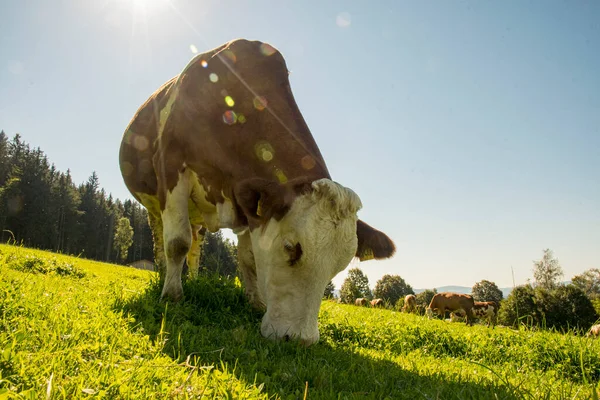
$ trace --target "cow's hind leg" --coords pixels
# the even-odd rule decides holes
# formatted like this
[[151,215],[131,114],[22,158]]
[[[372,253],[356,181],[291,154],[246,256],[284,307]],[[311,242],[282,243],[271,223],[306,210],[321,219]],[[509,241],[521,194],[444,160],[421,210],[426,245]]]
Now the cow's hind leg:
[[238,264],[241,277],[244,284],[246,295],[251,305],[255,308],[261,310],[265,310],[265,305],[259,294],[257,286],[257,279],[255,262],[252,247],[250,233],[248,229],[245,233],[238,235],[238,244],[237,248],[238,256]]
[[187,256],[188,273],[190,278],[195,278],[198,276],[202,252],[202,248],[205,234],[206,230],[204,227],[196,225],[191,225],[192,233],[192,240],[191,247]]
[[167,190],[164,209],[162,213],[163,235],[166,257],[166,274],[161,297],[169,299],[173,301],[179,301],[183,296],[183,291],[181,278],[184,261],[190,249],[192,238],[191,226],[189,220],[188,206],[189,190],[189,181],[187,171],[179,174],[179,178],[175,187],[170,191]]
[[159,213],[157,214],[150,210],[148,210],[148,219],[149,225],[151,229],[153,238],[153,248],[154,262],[156,266],[158,272],[161,279],[164,278],[165,274],[166,261],[165,259],[163,239],[163,230],[162,221]]

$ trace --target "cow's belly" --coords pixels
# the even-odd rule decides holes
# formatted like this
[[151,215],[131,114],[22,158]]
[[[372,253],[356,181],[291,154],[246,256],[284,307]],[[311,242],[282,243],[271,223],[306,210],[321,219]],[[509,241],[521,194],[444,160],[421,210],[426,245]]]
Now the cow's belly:
[[[224,201],[214,204],[208,200],[206,195],[207,191],[201,184],[196,173],[188,170],[184,175],[184,179],[188,180],[188,186],[190,190],[188,202],[188,213],[190,225],[203,226],[211,232],[215,232],[222,228],[234,228],[236,214],[231,200],[223,196]],[[158,217],[161,213],[159,202],[157,196],[143,193],[135,193],[147,210],[151,213]]]

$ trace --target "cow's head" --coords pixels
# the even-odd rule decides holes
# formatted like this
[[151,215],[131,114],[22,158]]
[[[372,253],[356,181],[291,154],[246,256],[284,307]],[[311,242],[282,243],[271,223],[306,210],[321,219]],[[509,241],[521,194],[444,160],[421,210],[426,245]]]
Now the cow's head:
[[240,183],[236,189],[236,198],[248,219],[251,230],[252,247],[256,264],[258,290],[266,306],[266,313],[263,318],[261,332],[265,337],[278,338],[297,338],[307,345],[314,343],[319,339],[317,319],[325,287],[330,280],[347,266],[355,256],[362,260],[392,257],[395,250],[393,242],[383,233],[374,229],[357,218],[357,212],[361,207],[361,200],[353,191],[329,179],[321,179],[311,182],[302,178],[282,184],[258,178]]
[[429,319],[433,318],[433,312],[432,308],[428,307],[426,309],[426,315]]

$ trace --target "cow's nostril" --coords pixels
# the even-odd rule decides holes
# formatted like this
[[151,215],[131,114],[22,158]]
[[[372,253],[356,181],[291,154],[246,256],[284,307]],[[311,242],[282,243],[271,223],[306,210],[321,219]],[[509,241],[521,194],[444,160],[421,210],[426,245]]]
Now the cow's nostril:
[[287,342],[288,341],[290,340],[290,337],[287,333],[285,336],[284,334],[283,340]]

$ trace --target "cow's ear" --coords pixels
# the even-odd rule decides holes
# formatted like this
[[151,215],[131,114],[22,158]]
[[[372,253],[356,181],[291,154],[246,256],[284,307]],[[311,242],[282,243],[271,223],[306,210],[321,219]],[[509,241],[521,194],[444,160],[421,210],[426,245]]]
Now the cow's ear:
[[289,209],[295,198],[301,195],[310,193],[312,189],[310,180],[305,177],[301,177],[282,183],[275,181],[257,177],[247,179],[239,183],[235,186],[234,191],[237,203],[250,222],[265,221],[273,217],[278,218],[282,217]]
[[373,228],[361,220],[357,220],[357,229],[358,245],[356,255],[361,261],[364,261],[372,259],[383,259],[391,257],[395,252],[395,246],[392,240],[385,234]]
[[270,218],[275,214],[285,211],[288,206],[286,203],[286,188],[278,182],[261,178],[250,178],[237,184],[234,190],[236,200],[243,212],[249,220],[255,219],[262,219],[266,220]]

